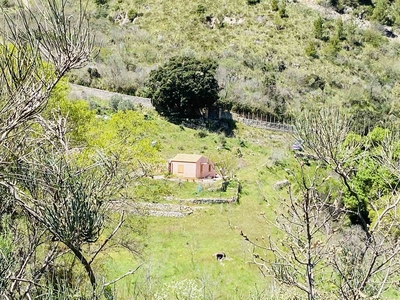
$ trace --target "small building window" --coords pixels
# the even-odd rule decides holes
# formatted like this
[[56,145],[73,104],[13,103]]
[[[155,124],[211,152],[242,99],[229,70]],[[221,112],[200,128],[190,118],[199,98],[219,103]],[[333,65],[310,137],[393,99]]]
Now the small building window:
[[178,173],[184,173],[184,166],[185,165],[182,164],[178,165]]
[[211,172],[211,165],[209,165],[208,171]]
[[201,164],[200,167],[200,173],[203,173],[203,164]]

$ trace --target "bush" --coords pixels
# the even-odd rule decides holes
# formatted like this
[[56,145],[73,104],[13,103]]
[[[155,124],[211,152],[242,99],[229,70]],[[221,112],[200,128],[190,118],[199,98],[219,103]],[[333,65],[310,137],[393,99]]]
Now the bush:
[[279,10],[278,1],[279,0],[272,0],[271,3],[271,10],[273,11],[277,11]]
[[112,110],[115,112],[118,110],[119,103],[122,101],[122,97],[118,95],[113,95],[110,99],[109,103]]
[[323,30],[324,22],[322,18],[320,17],[318,17],[314,22],[314,34],[315,38],[322,40],[324,39],[324,35]]
[[312,58],[318,58],[318,54],[314,43],[313,42],[309,42],[309,43],[306,48],[305,51],[307,55],[308,56]]
[[134,105],[132,101],[127,99],[122,99],[118,104],[118,110],[126,111],[127,110],[135,110],[135,109]]
[[99,6],[104,5],[108,3],[108,0],[95,0],[95,3]]
[[132,22],[134,21],[134,19],[138,16],[138,12],[136,10],[132,9],[130,9],[127,14],[128,19]]
[[199,4],[196,9],[196,13],[200,15],[205,13],[206,12],[206,8],[203,4]]
[[90,68],[90,66],[87,70],[91,79],[100,78],[101,78],[101,76],[98,70],[96,69],[98,68]]
[[195,135],[199,137],[200,138],[204,138],[208,136],[208,134],[205,130],[201,130],[199,131],[198,131]]
[[288,16],[286,12],[286,0],[283,0],[282,2],[281,0],[278,11],[280,17],[283,18],[287,18]]

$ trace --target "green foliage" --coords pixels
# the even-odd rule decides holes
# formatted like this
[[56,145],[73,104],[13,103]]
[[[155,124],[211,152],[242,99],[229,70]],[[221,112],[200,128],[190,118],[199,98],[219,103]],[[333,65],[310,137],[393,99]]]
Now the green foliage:
[[374,47],[379,47],[386,43],[387,43],[387,41],[382,35],[379,31],[370,29],[369,30],[365,30],[364,35],[364,41],[370,44]]
[[149,175],[157,171],[161,159],[159,153],[160,146],[158,142],[153,146],[154,137],[158,131],[155,122],[149,118],[138,112],[130,110],[123,111],[119,110],[108,119],[103,120],[99,119],[91,128],[87,135],[88,147],[88,152],[97,151],[101,149],[107,154],[118,154],[121,160],[125,162],[126,168]]
[[265,87],[265,94],[269,96],[269,98],[274,98],[277,94],[277,74],[274,72],[267,72],[264,77],[263,84]]
[[89,109],[89,105],[87,101],[80,100],[72,101],[67,99],[66,96],[69,90],[67,81],[64,79],[59,82],[53,90],[47,106],[43,114],[45,118],[50,118],[55,113],[56,113],[67,119],[67,133],[73,142],[78,144],[84,142],[86,134],[95,119],[95,112]]
[[105,18],[107,17],[109,12],[109,8],[107,4],[107,1],[109,0],[99,0],[102,2],[106,1],[106,4],[102,4],[98,5],[97,9],[94,15],[95,18],[98,19]]
[[[31,169],[28,179],[31,181],[26,183],[27,189],[32,193],[38,192],[42,194],[42,199],[44,206],[44,214],[45,220],[49,229],[56,234],[57,238],[68,245],[72,245],[79,249],[83,243],[92,243],[97,240],[103,227],[104,217],[104,207],[100,197],[106,191],[102,191],[99,195],[93,185],[96,177],[101,181],[101,173],[107,171],[99,166],[97,170],[93,169],[87,172],[78,172],[79,168],[68,166],[67,162],[60,160],[53,161],[43,155],[44,162],[40,167],[40,171]],[[53,163],[62,168],[61,173],[57,177],[53,177],[54,173],[50,173],[50,169],[53,168]],[[42,182],[46,182],[50,187],[57,186],[55,190],[48,192],[40,190],[39,186],[43,186]],[[44,167],[48,168],[43,172]]]
[[110,99],[110,106],[113,111],[114,112],[119,111],[134,110],[135,108],[133,102],[127,99],[124,99],[122,96],[118,95],[113,95]]
[[146,84],[148,92],[148,96],[152,99],[152,103],[159,112],[165,115],[182,117],[193,116],[198,116],[201,109],[213,105],[218,99],[218,92],[219,90],[218,83],[215,77],[217,65],[213,60],[207,59],[200,60],[190,57],[174,57],[164,65],[156,70],[152,71]]
[[380,23],[386,25],[391,26],[393,25],[395,21],[395,17],[391,9],[387,0],[377,0],[377,2],[373,11],[372,18],[372,19],[376,20]]
[[[357,166],[357,171],[352,181],[354,190],[357,194],[358,198],[357,200],[353,195],[346,193],[344,198],[344,202],[347,208],[351,210],[356,211],[360,209],[366,220],[370,220],[373,215],[370,211],[370,204],[372,204],[376,207],[380,207],[384,206],[384,202],[380,203],[376,200],[391,193],[394,186],[396,186],[396,177],[391,175],[386,169],[379,165],[371,159],[367,158],[360,162]],[[362,205],[359,205],[358,201],[361,201]]]
[[130,9],[127,14],[128,19],[129,19],[132,23],[137,16],[138,16],[138,12],[134,9]]
[[208,135],[207,131],[203,130],[199,130],[201,131],[196,132],[196,135],[200,138],[204,138],[208,136]]
[[341,18],[339,18],[336,23],[336,34],[337,38],[341,41],[346,40],[346,35],[343,22]]
[[282,18],[286,18],[288,17],[286,7],[286,0],[281,0],[279,4],[279,7],[278,12],[280,17]]
[[174,190],[176,187],[173,182],[166,180],[156,180],[149,178],[141,178],[133,188],[131,192],[132,193],[132,197],[135,201],[144,202],[156,203],[164,201],[166,197],[170,197],[174,194]]
[[122,96],[118,95],[114,95],[110,98],[109,103],[111,108],[115,113],[118,109],[119,103],[123,100]]
[[373,218],[371,206],[380,207],[385,205],[384,198],[390,196],[397,184],[398,178],[384,166],[376,161],[381,154],[381,147],[389,133],[388,129],[376,127],[364,137],[354,134],[347,136],[345,143],[347,145],[353,145],[361,143],[363,149],[358,149],[358,155],[363,155],[363,159],[356,162],[353,167],[355,170],[352,180],[353,188],[356,194],[345,193],[344,202],[348,209],[355,211],[360,208],[358,201],[362,203],[361,208],[366,220]]
[[101,78],[101,74],[99,72],[97,68],[88,68],[87,70],[91,79]]
[[198,4],[197,8],[196,9],[196,13],[200,15],[205,13],[207,9],[206,8],[203,4]]
[[132,101],[128,99],[122,99],[118,104],[118,110],[124,111],[129,110],[133,110],[135,109],[134,105]]
[[199,282],[195,280],[184,279],[184,280],[167,284],[158,292],[153,297],[158,300],[170,299],[174,298],[181,299],[190,299],[197,300],[204,299],[202,289]]
[[[131,7],[138,11],[146,11],[142,17],[135,20],[140,30],[133,32],[129,24],[94,24],[99,36],[109,36],[110,41],[101,50],[95,65],[102,77],[90,80],[90,73],[83,72],[75,77],[75,81],[107,90],[133,94],[147,95],[143,79],[147,78],[150,71],[175,55],[208,58],[218,61],[216,76],[221,87],[220,96],[226,105],[236,111],[273,113],[275,105],[263,92],[264,66],[266,62],[276,65],[280,61],[284,61],[288,68],[276,75],[276,92],[283,97],[278,100],[278,105],[285,103],[286,111],[294,112],[301,106],[313,105],[316,98],[322,99],[320,95],[314,94],[305,83],[304,78],[309,73],[319,74],[327,80],[329,91],[323,95],[323,102],[328,103],[341,101],[344,111],[352,90],[361,90],[371,82],[378,82],[389,77],[388,92],[384,97],[393,100],[389,87],[397,80],[396,70],[399,53],[396,49],[395,39],[385,37],[388,33],[378,26],[378,30],[366,30],[347,16],[351,9],[343,11],[343,21],[326,18],[307,2],[308,9],[299,3],[286,3],[285,11],[290,18],[280,17],[279,8],[284,4],[280,1],[263,1],[258,5],[249,8],[247,1],[235,0],[225,3],[193,3],[178,1],[167,6],[161,1],[153,1],[151,12],[146,9],[142,0],[131,4],[110,0],[110,8],[118,7],[113,16],[125,14]],[[353,7],[352,14],[357,18],[371,20],[373,5],[368,1],[339,0],[337,6]],[[319,59],[300,63],[299,58],[314,57],[315,51],[305,51],[310,42],[314,42]],[[314,21],[319,17],[325,19],[314,41]],[[398,17],[398,5],[392,0],[389,5],[394,15]],[[182,18],[192,20],[189,25],[183,27],[175,21]],[[353,75],[356,84],[348,84],[348,77]],[[266,24],[272,22],[277,30],[270,30]],[[335,40],[335,35],[340,40],[342,50],[338,51],[339,47]],[[211,30],[218,28],[220,23],[225,25],[221,30]],[[271,14],[271,6],[279,13]],[[386,115],[381,111],[380,116]]]
[[368,143],[371,144],[372,147],[376,147],[380,145],[385,139],[388,135],[390,130],[378,127],[375,127],[372,131],[368,133],[367,138]]
[[106,286],[104,289],[103,293],[106,300],[114,300],[114,296],[113,294],[112,287],[110,286]]
[[336,56],[340,51],[342,47],[341,48],[341,43],[339,38],[337,37],[339,36],[332,36],[329,40],[329,42],[326,48],[326,53],[331,56]]
[[400,23],[400,1],[398,0],[396,0],[392,2],[393,16],[394,14],[395,20],[395,25],[399,25]]
[[307,85],[312,89],[319,89],[324,90],[326,82],[324,79],[319,76],[315,74],[311,74],[306,78],[307,80]]
[[279,9],[279,1],[277,0],[271,0],[271,10],[274,11],[278,11]]
[[325,39],[324,32],[324,20],[319,16],[314,22],[314,37],[320,40],[324,40]]
[[95,3],[99,6],[104,5],[108,3],[108,0],[94,0]]
[[305,51],[307,55],[308,56],[312,58],[318,58],[318,55],[317,50],[315,46],[315,43],[313,42],[309,42],[305,50]]

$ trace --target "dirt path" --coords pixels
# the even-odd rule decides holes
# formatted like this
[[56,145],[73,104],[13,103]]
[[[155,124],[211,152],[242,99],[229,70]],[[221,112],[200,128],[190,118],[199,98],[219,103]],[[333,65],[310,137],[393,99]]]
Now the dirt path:
[[123,99],[129,100],[136,104],[140,104],[148,108],[153,108],[150,98],[145,98],[116,93],[98,89],[94,88],[91,88],[74,84],[70,84],[71,91],[70,92],[70,96],[75,99],[83,99],[87,100],[91,98],[98,98],[104,100],[109,100],[113,96],[119,96]]

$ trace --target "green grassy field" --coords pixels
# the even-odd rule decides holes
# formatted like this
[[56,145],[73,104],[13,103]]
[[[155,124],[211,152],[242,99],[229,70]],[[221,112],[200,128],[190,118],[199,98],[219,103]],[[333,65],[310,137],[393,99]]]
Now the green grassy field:
[[[232,137],[224,137],[218,133],[207,132],[205,137],[199,138],[198,131],[169,123],[161,118],[154,116],[153,120],[162,131],[153,138],[160,142],[160,154],[166,161],[177,153],[197,153],[212,157],[230,156],[238,161],[240,167],[234,171],[243,186],[239,204],[197,205],[192,214],[183,218],[151,217],[140,218],[143,222],[143,230],[140,235],[130,230],[140,223],[135,215],[128,215],[127,226],[122,228],[118,235],[128,241],[139,242],[141,250],[139,254],[134,254],[120,247],[111,248],[102,258],[100,265],[107,275],[106,281],[117,277],[143,263],[138,271],[115,284],[115,292],[118,299],[170,299],[175,292],[182,299],[250,299],[254,296],[271,294],[269,278],[263,278],[256,266],[252,264],[251,247],[240,234],[241,232],[253,237],[276,235],[276,229],[264,219],[274,221],[274,210],[277,205],[277,193],[272,187],[273,183],[285,178],[285,173],[280,165],[291,159],[290,145],[291,137],[287,134],[246,127],[238,123]],[[214,182],[210,192],[206,186],[199,193],[197,187],[200,183],[183,181],[180,186],[174,181],[150,179],[146,178],[135,191],[136,201],[143,201],[167,203],[179,203],[176,199],[205,197],[228,198],[234,194],[235,189],[229,188],[225,193],[218,190],[221,181]],[[217,261],[213,254],[220,251],[226,252],[227,258],[221,262]],[[222,139],[226,148],[219,147]],[[184,294],[189,291],[193,292],[191,296]],[[237,149],[240,149],[240,157],[237,157]],[[112,218],[116,224],[118,216]],[[196,298],[200,293],[202,298]]]

